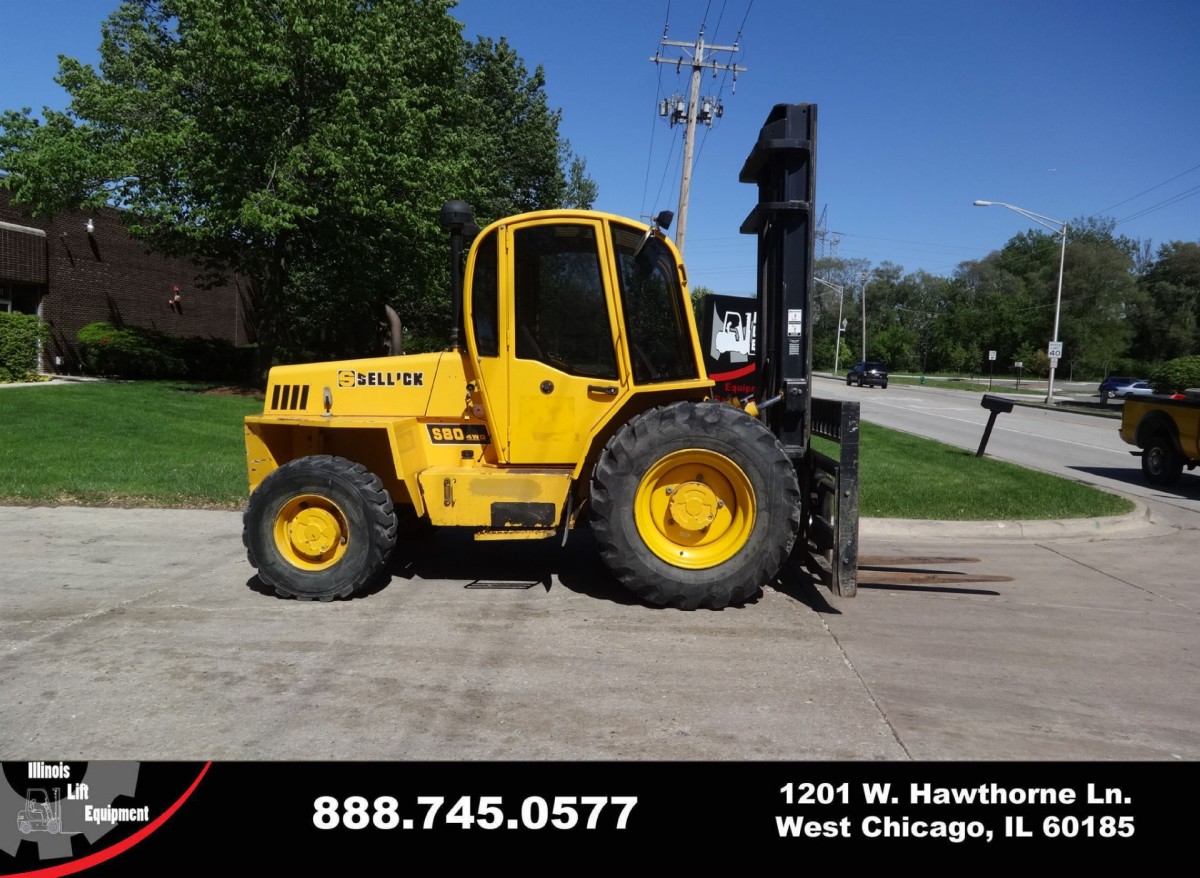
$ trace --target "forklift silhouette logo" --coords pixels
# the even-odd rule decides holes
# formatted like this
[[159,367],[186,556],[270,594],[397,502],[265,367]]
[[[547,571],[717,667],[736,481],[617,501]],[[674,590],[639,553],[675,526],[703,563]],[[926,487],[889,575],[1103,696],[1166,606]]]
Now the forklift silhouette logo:
[[34,832],[46,832],[53,835],[63,831],[61,802],[59,798],[59,791],[55,788],[53,801],[45,789],[36,788],[27,790],[24,808],[17,815],[18,828],[24,836]]
[[747,363],[756,353],[756,315],[755,311],[740,312],[728,309],[723,316],[714,311],[713,331],[710,355],[714,360],[724,354],[729,354],[731,363]]

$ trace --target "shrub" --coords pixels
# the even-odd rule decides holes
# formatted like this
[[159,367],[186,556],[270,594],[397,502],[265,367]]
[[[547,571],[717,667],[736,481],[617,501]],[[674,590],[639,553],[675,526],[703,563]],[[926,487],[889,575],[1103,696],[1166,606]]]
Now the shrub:
[[186,364],[174,353],[175,340],[161,331],[139,327],[118,327],[110,323],[101,322],[85,325],[77,335],[81,362],[85,370],[94,374],[126,378],[183,378],[186,373]]
[[1174,393],[1181,392],[1186,389],[1200,387],[1200,356],[1194,355],[1174,359],[1161,364],[1153,370],[1149,379],[1157,393]]
[[37,373],[39,346],[48,340],[48,329],[36,315],[6,312],[0,312],[0,384],[28,380]]
[[176,338],[158,330],[139,327],[120,327],[102,321],[82,327],[77,336],[81,362],[86,372],[94,374],[136,379],[164,379],[215,380],[244,383],[249,377],[253,368],[254,348],[238,348],[226,340],[200,337]]

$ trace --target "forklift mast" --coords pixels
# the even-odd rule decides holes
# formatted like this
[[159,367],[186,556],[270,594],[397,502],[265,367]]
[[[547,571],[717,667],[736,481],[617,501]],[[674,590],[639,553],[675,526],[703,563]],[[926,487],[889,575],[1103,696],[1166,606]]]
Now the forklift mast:
[[[757,234],[758,410],[796,467],[803,503],[800,538],[792,556],[841,597],[853,597],[857,591],[859,500],[859,403],[812,398],[812,351],[813,319],[810,297],[813,285],[816,130],[816,104],[777,104],[771,111],[739,176],[741,182],[758,184],[758,202],[741,226],[741,233]],[[836,458],[809,447],[813,434],[838,444]]]
[[778,104],[772,109],[738,178],[741,182],[758,184],[758,202],[739,230],[744,234],[757,234],[758,406],[769,428],[777,435],[789,457],[796,461],[804,456],[809,446],[810,430],[812,316],[809,303],[814,246],[813,210],[815,189],[816,104]]

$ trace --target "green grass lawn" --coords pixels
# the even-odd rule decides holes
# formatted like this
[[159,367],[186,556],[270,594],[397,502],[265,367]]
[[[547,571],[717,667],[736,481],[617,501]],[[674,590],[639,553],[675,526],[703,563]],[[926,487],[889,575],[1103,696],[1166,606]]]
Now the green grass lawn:
[[[1130,500],[1089,486],[987,457],[977,458],[974,452],[863,422],[860,441],[860,516],[869,517],[956,520],[1063,519],[1125,514],[1135,508]],[[817,438],[814,446],[830,456],[837,456],[836,445]]]
[[[247,487],[241,418],[262,410],[261,398],[200,392],[205,389],[170,383],[115,382],[41,387],[0,389],[0,505],[106,505],[237,509],[244,505]],[[864,423],[861,437],[862,516],[943,519],[1035,519],[1087,517],[1125,513],[1133,508],[1128,500],[1076,483],[988,458],[976,459],[973,453]]]
[[262,410],[262,401],[253,397],[203,394],[202,388],[151,381],[0,389],[0,502],[23,505],[91,505],[236,508],[244,504],[247,490],[242,417]]
[[951,378],[939,376],[926,376],[923,383],[919,377],[891,376],[889,380],[891,384],[900,384],[915,385],[977,393],[991,392],[1045,397],[1044,378],[1042,389],[1027,387],[1024,381],[1019,389],[1015,388],[1013,379],[1007,378],[1002,382],[997,379],[993,381],[991,391],[986,378],[974,379]]

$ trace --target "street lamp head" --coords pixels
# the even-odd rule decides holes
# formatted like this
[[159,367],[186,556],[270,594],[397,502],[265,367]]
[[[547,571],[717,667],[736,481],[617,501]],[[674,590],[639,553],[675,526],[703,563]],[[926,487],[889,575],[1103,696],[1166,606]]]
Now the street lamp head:
[[993,206],[994,202],[982,200],[976,200],[973,202],[974,206]]

